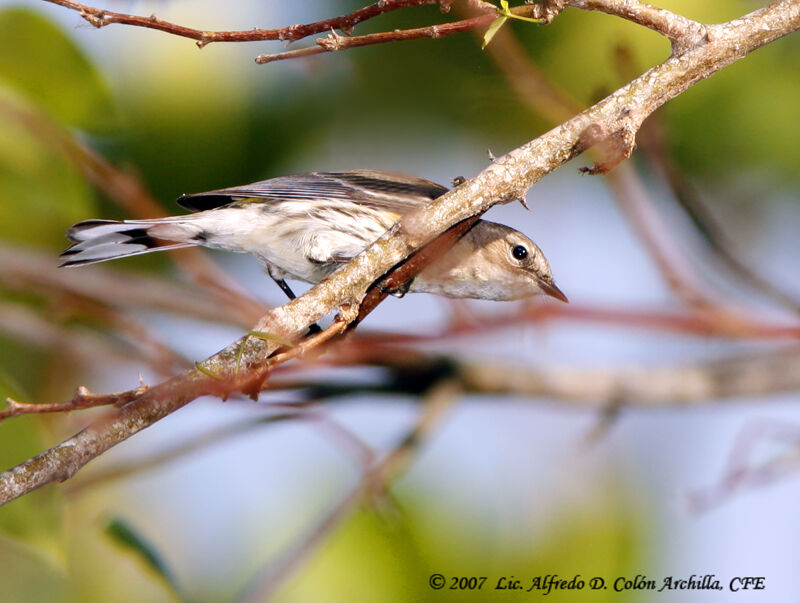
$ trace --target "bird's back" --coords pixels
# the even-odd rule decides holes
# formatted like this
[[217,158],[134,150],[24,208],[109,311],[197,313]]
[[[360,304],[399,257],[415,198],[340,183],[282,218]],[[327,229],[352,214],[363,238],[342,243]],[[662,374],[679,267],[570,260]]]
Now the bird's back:
[[310,172],[274,178],[245,185],[183,196],[177,201],[181,206],[193,211],[204,211],[232,204],[241,205],[256,200],[270,200],[278,203],[293,202],[320,204],[345,201],[379,210],[389,211],[401,215],[444,194],[448,189],[434,182],[405,174],[373,170],[353,170],[337,172]]

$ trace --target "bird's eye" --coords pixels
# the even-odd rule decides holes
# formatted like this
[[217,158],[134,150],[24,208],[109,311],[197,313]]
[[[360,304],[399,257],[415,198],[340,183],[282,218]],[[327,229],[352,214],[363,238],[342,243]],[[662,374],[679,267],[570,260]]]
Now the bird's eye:
[[517,245],[512,248],[512,256],[517,260],[524,260],[528,255],[528,251],[523,245]]

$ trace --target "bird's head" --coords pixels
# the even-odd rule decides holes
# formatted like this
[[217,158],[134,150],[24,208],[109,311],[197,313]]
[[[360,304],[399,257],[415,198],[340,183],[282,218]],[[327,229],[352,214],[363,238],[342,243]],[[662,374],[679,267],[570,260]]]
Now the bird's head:
[[555,285],[549,263],[539,247],[525,235],[514,229],[501,224],[481,220],[444,255],[419,275],[412,285],[412,290],[442,294],[452,297],[463,297],[494,300],[514,300],[544,294],[564,302],[568,301],[564,293]]

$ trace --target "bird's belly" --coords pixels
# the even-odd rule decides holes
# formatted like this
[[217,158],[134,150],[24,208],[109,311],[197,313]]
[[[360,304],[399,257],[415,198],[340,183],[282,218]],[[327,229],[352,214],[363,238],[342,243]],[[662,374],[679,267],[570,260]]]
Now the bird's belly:
[[270,214],[254,207],[215,210],[195,221],[194,225],[201,232],[194,238],[198,243],[206,247],[253,255],[268,265],[272,265],[293,278],[307,282],[316,283],[329,273],[324,271],[324,266],[320,266],[309,260],[301,230],[288,230],[285,225],[273,218]]
[[308,258],[307,253],[300,241],[290,240],[274,240],[269,233],[262,233],[255,231],[240,242],[240,251],[254,255],[265,264],[274,266],[291,278],[311,283],[317,283],[331,272],[325,270],[326,266],[312,262]]

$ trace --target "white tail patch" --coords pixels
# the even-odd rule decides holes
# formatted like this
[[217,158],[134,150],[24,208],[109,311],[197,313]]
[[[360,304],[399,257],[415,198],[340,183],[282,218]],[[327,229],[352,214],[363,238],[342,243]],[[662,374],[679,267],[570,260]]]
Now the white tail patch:
[[121,222],[105,220],[90,220],[76,224],[68,230],[67,236],[74,243],[59,256],[64,260],[61,266],[74,266],[95,263],[113,259],[168,249],[174,249],[192,246],[198,244],[192,239],[198,232],[197,228],[188,224],[181,224],[174,218],[163,220],[134,220]]

